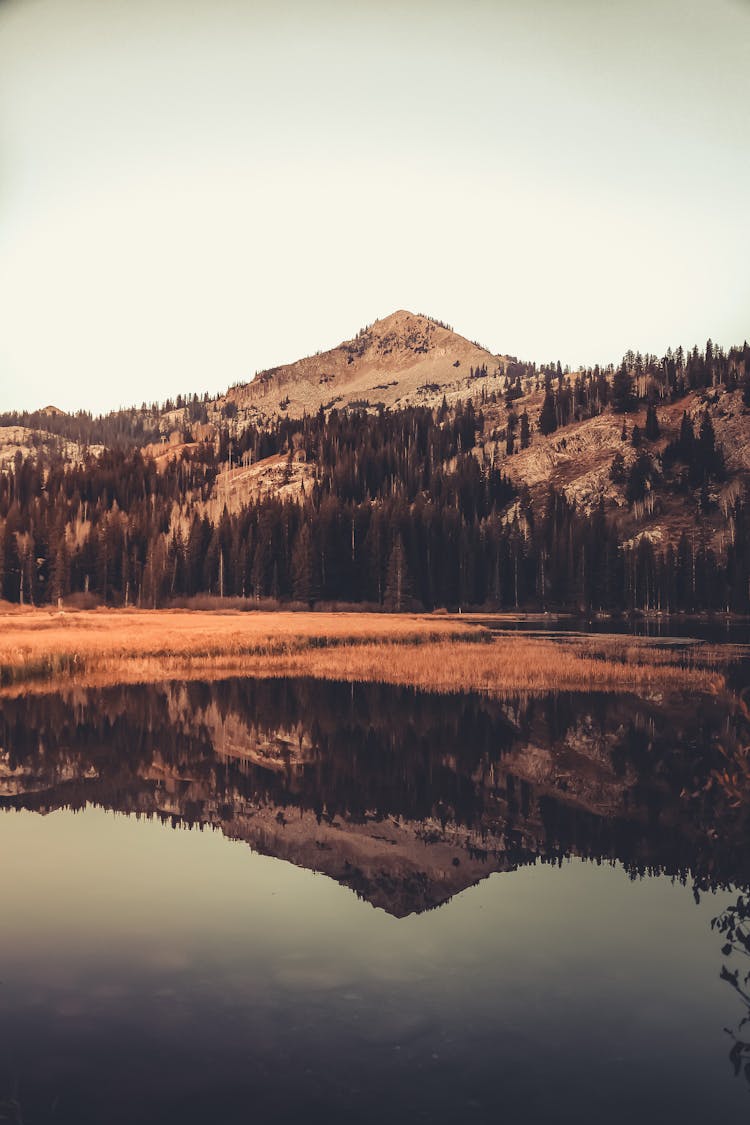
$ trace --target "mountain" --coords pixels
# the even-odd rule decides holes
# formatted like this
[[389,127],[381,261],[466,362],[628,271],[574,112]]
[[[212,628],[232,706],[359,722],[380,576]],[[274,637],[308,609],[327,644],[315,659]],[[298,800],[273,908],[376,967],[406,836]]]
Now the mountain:
[[400,408],[410,405],[439,405],[445,395],[450,403],[476,394],[479,386],[502,393],[502,380],[511,360],[461,336],[440,321],[401,309],[360,330],[356,336],[329,350],[257,374],[251,382],[236,385],[217,397],[188,394],[162,404],[146,404],[95,418],[83,411],[70,415],[51,404],[37,411],[0,414],[0,466],[11,464],[17,451],[26,453],[36,445],[52,446],[57,436],[66,439],[65,457],[73,462],[81,459],[86,449],[140,444],[151,457],[163,457],[165,444],[182,449],[185,432],[198,441],[215,439],[220,428],[230,424],[234,432],[250,423],[269,426],[278,416],[296,417],[334,408]]
[[10,601],[48,602],[83,593],[116,604],[162,605],[173,599],[206,594],[287,603],[347,602],[389,608],[573,609],[586,612],[750,612],[750,346],[670,351],[661,357],[630,352],[616,365],[569,371],[559,363],[536,364],[493,353],[431,318],[400,310],[331,350],[264,373],[214,399],[195,394],[102,417],[53,411],[0,416],[0,594]]
[[363,329],[353,338],[329,350],[290,364],[263,371],[250,383],[232,388],[220,401],[220,407],[236,408],[241,419],[269,418],[281,412],[291,416],[314,413],[322,406],[327,410],[333,407],[393,408],[433,402],[446,394],[451,401],[476,391],[477,372],[481,372],[490,379],[489,387],[499,387],[508,362],[508,357],[494,355],[484,347],[463,337],[439,321],[404,310],[399,310]]
[[[211,416],[217,426],[229,423],[236,433],[249,424],[266,427],[281,417],[295,418],[324,409],[400,410],[421,405],[437,411],[444,399],[453,407],[470,399],[481,414],[474,455],[500,468],[519,489],[527,488],[540,503],[551,485],[588,515],[604,502],[616,523],[622,540],[636,545],[644,537],[659,548],[677,547],[682,533],[700,530],[721,551],[733,533],[727,513],[750,480],[750,414],[741,382],[750,376],[748,345],[724,356],[709,343],[707,354],[677,352],[661,359],[630,354],[628,375],[635,389],[627,410],[617,410],[611,400],[616,368],[568,372],[554,365],[525,364],[508,355],[495,355],[436,321],[400,309],[332,350],[260,374],[253,382],[232,389],[214,404]],[[220,476],[216,499],[240,504],[268,496],[296,496],[315,479],[313,468],[295,463],[290,475],[281,456],[271,456],[226,469]],[[696,439],[707,417],[723,461],[722,470],[698,482],[699,475],[676,450],[686,417]],[[542,413],[547,399],[553,413],[548,432],[543,432]],[[655,412],[657,433],[649,433],[649,404]]]

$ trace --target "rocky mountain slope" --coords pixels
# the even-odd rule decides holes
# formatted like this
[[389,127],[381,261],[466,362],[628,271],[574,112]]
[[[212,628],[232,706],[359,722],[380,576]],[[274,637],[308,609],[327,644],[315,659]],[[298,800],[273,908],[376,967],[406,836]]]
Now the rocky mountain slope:
[[[95,419],[83,413],[70,417],[48,407],[34,415],[0,416],[0,505],[0,530],[4,535],[4,596],[36,600],[94,589],[114,601],[202,594],[302,601],[350,600],[385,605],[392,551],[405,552],[407,584],[422,605],[587,605],[601,609],[746,611],[750,562],[747,491],[750,480],[750,347],[746,344],[725,351],[712,345],[655,356],[628,353],[620,365],[576,371],[492,353],[433,319],[399,310],[329,351],[266,372],[216,398],[193,396]],[[106,458],[87,460],[81,482],[66,470],[103,446],[112,447]],[[13,472],[18,453],[33,455]]]
[[492,387],[498,386],[508,361],[507,357],[494,355],[482,346],[465,338],[446,326],[426,316],[399,310],[362,330],[353,338],[327,351],[261,373],[250,383],[230,389],[218,405],[233,414],[235,406],[240,418],[253,420],[271,417],[280,412],[295,416],[337,406],[391,407],[439,402],[444,393],[451,402],[476,391],[477,372],[483,372]]
[[[265,425],[280,417],[297,417],[324,409],[397,409],[417,405],[438,409],[445,399],[450,406],[471,399],[482,422],[474,453],[482,462],[497,464],[518,486],[527,486],[539,497],[551,483],[582,509],[590,512],[602,501],[617,517],[626,537],[636,539],[645,533],[656,544],[676,543],[682,531],[694,528],[699,495],[696,488],[668,497],[655,478],[647,483],[651,497],[633,507],[627,488],[628,476],[643,450],[658,462],[668,445],[679,437],[683,414],[688,415],[697,436],[704,415],[709,415],[726,464],[726,479],[712,482],[704,524],[720,550],[731,531],[722,517],[750,479],[750,410],[743,403],[743,390],[720,385],[693,391],[673,401],[656,396],[660,436],[642,447],[631,440],[635,428],[643,435],[646,428],[646,403],[624,417],[608,406],[593,417],[575,415],[545,436],[540,425],[545,392],[544,378],[510,356],[494,354],[430,318],[400,309],[333,349],[263,373],[209,404],[210,433],[224,425],[237,434],[248,424]],[[274,456],[258,463],[248,456],[242,465],[226,466],[217,483],[215,502],[238,505],[267,495],[294,496],[312,482],[312,468],[295,460],[291,471],[284,472],[284,457]],[[566,372],[554,385],[571,393],[581,372]],[[517,424],[525,413],[529,423],[529,446],[523,449]],[[612,479],[612,462],[618,454],[624,462],[622,480]],[[512,453],[507,442],[509,420],[516,428]],[[178,412],[162,421],[167,427],[181,425]],[[611,387],[614,368],[608,368],[605,377]]]
[[[44,429],[33,428],[25,426],[0,426],[0,470],[11,467],[18,453],[24,458],[37,452],[41,451],[49,455],[60,454],[70,463],[79,463],[87,452],[95,456],[103,451],[104,445],[94,445],[84,446],[79,442],[67,440],[59,435]],[[63,412],[57,412],[56,416],[60,416]]]
[[[633,445],[633,428],[645,431],[646,407],[636,410],[625,419],[609,410],[595,417],[572,422],[545,436],[534,426],[528,447],[507,455],[504,436],[498,439],[492,435],[503,434],[508,419],[505,407],[487,409],[487,436],[480,446],[482,456],[499,457],[503,470],[520,486],[527,486],[534,497],[541,498],[551,485],[564,494],[570,502],[590,514],[602,501],[627,539],[636,541],[644,535],[658,546],[676,545],[683,531],[695,531],[698,512],[703,530],[721,551],[732,532],[727,513],[750,479],[750,410],[743,406],[741,392],[722,389],[711,392],[693,392],[676,401],[658,404],[659,438]],[[724,479],[712,481],[707,493],[708,508],[701,510],[701,489],[675,485],[679,473],[665,473],[658,468],[667,447],[678,439],[684,414],[697,434],[704,416],[709,416],[726,465]],[[629,499],[628,480],[638,460],[644,453],[651,458],[656,470],[643,498],[634,503]],[[532,419],[539,419],[541,395],[531,393],[514,402],[515,411],[527,411]],[[613,460],[622,457],[622,478],[613,478]],[[623,420],[628,434],[623,439]]]

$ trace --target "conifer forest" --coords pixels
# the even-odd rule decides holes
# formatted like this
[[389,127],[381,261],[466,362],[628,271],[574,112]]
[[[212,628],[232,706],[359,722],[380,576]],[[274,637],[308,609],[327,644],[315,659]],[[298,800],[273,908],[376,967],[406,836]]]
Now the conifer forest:
[[[17,455],[0,473],[0,592],[10,601],[42,605],[77,595],[112,605],[158,607],[202,595],[301,605],[340,603],[394,611],[418,609],[565,610],[587,613],[750,611],[750,502],[742,480],[723,509],[721,542],[709,527],[715,488],[727,479],[724,454],[707,408],[697,420],[683,414],[678,434],[657,449],[662,409],[698,389],[708,403],[723,391],[741,391],[743,408],[750,406],[750,347],[724,352],[709,343],[704,351],[670,352],[660,359],[629,353],[618,367],[564,373],[560,365],[509,364],[502,401],[485,393],[449,404],[389,409],[345,408],[240,425],[225,407],[212,440],[191,440],[191,427],[206,422],[206,400],[192,397],[96,419],[84,414],[44,417],[44,429],[59,437],[59,448],[44,446]],[[530,488],[512,478],[514,454],[553,438],[557,430],[608,412],[621,416],[623,449],[636,449],[628,465],[619,451],[611,458],[610,477],[623,491],[622,509],[604,500],[584,508],[571,501],[552,481]],[[221,504],[220,474],[231,458],[253,463],[284,457],[287,477],[300,461],[310,469],[309,483],[293,495],[274,494]],[[678,503],[689,518],[666,544],[622,534],[623,514],[661,503]],[[159,436],[159,411],[181,410],[185,444],[178,455],[157,465],[143,445]],[[12,415],[0,417],[1,425],[42,425],[40,415]],[[542,407],[530,414],[523,400],[534,389]],[[629,415],[646,408],[645,426],[631,425]],[[63,445],[76,439],[82,456],[72,459]],[[493,410],[505,416],[501,428],[487,421]]]

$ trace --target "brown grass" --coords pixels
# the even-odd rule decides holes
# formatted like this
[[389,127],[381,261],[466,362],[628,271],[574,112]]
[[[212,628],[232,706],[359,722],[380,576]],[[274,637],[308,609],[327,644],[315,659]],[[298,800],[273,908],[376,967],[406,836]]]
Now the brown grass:
[[494,693],[595,689],[614,691],[677,689],[713,691],[723,687],[719,652],[702,646],[678,653],[635,638],[581,635],[568,638],[531,637],[517,633],[493,634],[481,625],[450,617],[340,613],[266,613],[106,610],[73,613],[38,610],[21,613],[0,613],[0,687],[4,695],[56,688],[61,680],[90,685],[153,681],[173,678],[212,679],[228,675],[269,676],[310,676],[323,679],[393,683],[432,691],[479,690]]

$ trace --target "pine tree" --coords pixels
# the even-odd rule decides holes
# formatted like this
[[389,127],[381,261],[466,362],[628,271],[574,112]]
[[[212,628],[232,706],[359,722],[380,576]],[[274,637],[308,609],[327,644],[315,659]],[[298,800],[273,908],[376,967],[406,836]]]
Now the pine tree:
[[518,424],[518,418],[514,411],[510,411],[507,416],[506,431],[506,454],[511,457],[515,451],[515,434]]
[[50,580],[50,593],[53,604],[61,601],[70,592],[70,571],[65,524],[57,528],[56,539],[56,544],[54,548],[54,558]]
[[698,471],[704,479],[711,477],[719,479],[724,475],[724,461],[721,449],[716,445],[713,424],[708,410],[705,410],[702,418],[697,445],[697,451]]
[[689,464],[693,461],[695,437],[692,421],[684,410],[681,422],[680,433],[677,445],[677,450],[680,458]]
[[660,428],[655,407],[652,402],[647,408],[645,426],[645,436],[648,441],[656,441],[660,436]]
[[625,494],[628,501],[632,502],[642,500],[651,486],[651,480],[653,468],[649,455],[645,452],[641,452],[631,468],[627,478]]
[[520,419],[520,444],[522,451],[530,446],[530,425],[528,413],[524,410]]
[[408,569],[405,549],[401,535],[397,534],[390,554],[387,573],[384,604],[387,609],[394,612],[403,612],[409,609],[413,603],[411,580]]
[[625,479],[625,462],[622,454],[618,451],[614,456],[610,466],[609,475],[613,483],[620,484],[624,483]]
[[551,390],[547,390],[542,407],[539,420],[539,428],[541,433],[546,436],[554,432],[557,428],[557,419],[555,397]]
[[295,541],[292,556],[292,592],[295,600],[310,604],[314,599],[313,564],[314,557],[312,540],[309,523],[305,521],[301,526]]
[[627,413],[636,408],[636,399],[633,386],[633,381],[624,360],[614,375],[612,390],[612,408],[615,413]]

